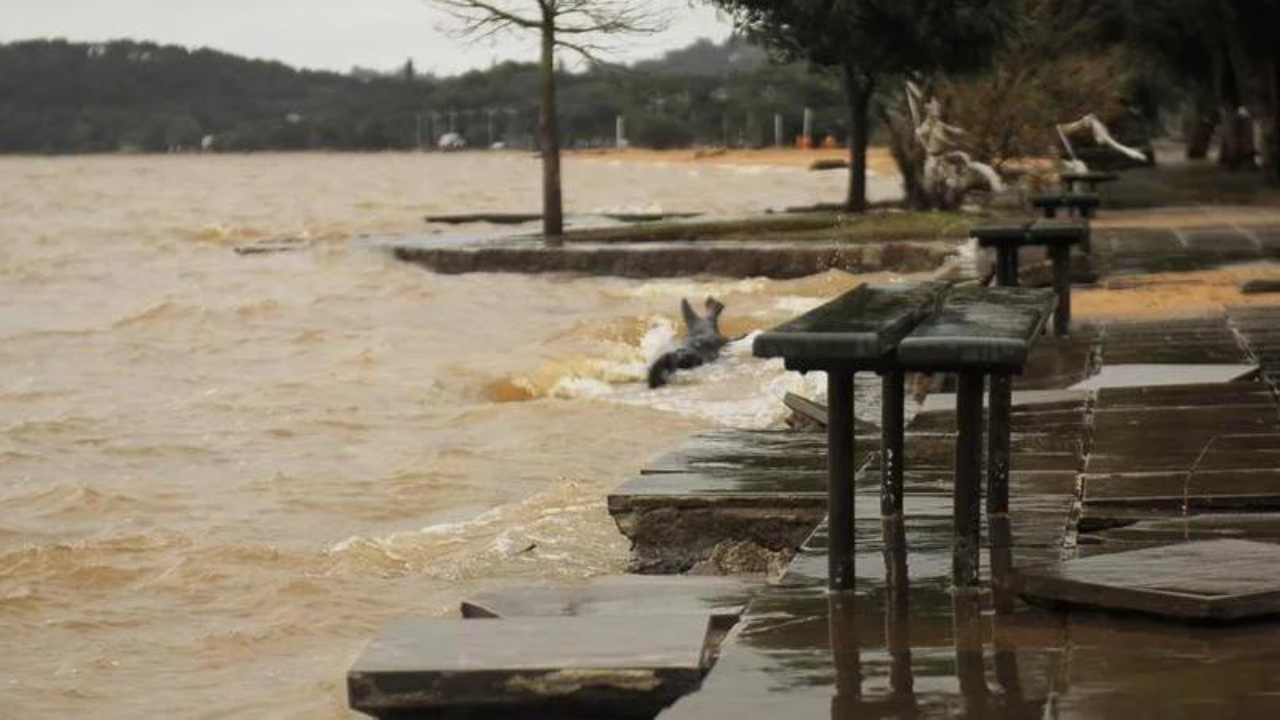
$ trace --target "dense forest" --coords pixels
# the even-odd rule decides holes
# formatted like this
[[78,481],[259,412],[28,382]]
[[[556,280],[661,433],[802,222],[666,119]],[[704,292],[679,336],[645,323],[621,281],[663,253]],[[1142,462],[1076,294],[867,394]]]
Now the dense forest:
[[[221,151],[296,150],[307,149],[374,150],[434,147],[441,135],[454,131],[471,146],[533,147],[537,113],[537,70],[533,64],[506,63],[448,78],[415,74],[411,62],[395,72],[354,71],[348,74],[299,70],[274,62],[251,60],[208,49],[197,50],[130,41],[90,44],[40,39],[0,45],[0,153],[170,152],[205,148]],[[735,39],[719,44],[704,41],[630,67],[601,66],[559,74],[561,127],[565,147],[588,147],[614,143],[617,116],[625,118],[627,139],[635,146],[663,147],[695,145],[760,145],[774,142],[774,114],[783,114],[787,141],[799,132],[804,107],[814,110],[815,135],[845,137],[843,102],[837,81],[799,65],[773,65],[763,51]]]

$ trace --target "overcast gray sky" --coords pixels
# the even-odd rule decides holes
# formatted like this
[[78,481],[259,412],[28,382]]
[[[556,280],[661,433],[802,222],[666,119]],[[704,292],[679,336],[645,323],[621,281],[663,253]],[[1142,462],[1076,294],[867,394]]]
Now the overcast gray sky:
[[[143,39],[189,46],[206,46],[250,57],[280,60],[295,66],[345,71],[356,65],[389,70],[411,57],[420,71],[450,74],[507,59],[532,59],[536,42],[506,38],[496,44],[467,44],[440,30],[452,22],[427,0],[0,0],[0,41],[58,36],[74,41],[97,41],[120,38]],[[652,5],[672,11],[672,28],[658,36],[625,40],[612,59],[627,61],[653,56],[705,36],[720,40],[728,34],[730,27],[702,2],[686,0],[648,0]]]

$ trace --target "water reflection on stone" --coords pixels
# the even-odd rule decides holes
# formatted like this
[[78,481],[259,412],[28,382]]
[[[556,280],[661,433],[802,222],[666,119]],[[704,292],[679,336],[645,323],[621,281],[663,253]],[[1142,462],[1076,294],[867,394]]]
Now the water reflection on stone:
[[[900,519],[883,520],[884,538],[885,585],[872,597],[857,598],[851,593],[831,593],[828,599],[828,621],[836,690],[831,706],[832,720],[873,717],[918,717],[930,708],[941,709],[934,698],[917,698],[915,678],[917,670],[929,679],[926,684],[931,689],[941,677],[937,673],[944,667],[935,648],[922,648],[920,668],[913,668],[911,588],[908,578],[905,528]],[[951,640],[954,651],[954,673],[959,693],[957,704],[943,702],[942,706],[968,717],[1027,718],[1042,716],[1046,698],[1024,699],[1019,673],[1018,654],[1010,633],[1002,632],[1002,622],[1015,608],[1002,576],[1011,566],[1011,547],[1006,543],[994,542],[990,551],[993,591],[990,596],[980,590],[956,589],[951,591]],[[879,601],[883,615],[883,646],[878,637],[859,637],[859,612],[868,613],[871,608],[859,607],[859,600]],[[994,688],[987,683],[988,636],[994,672]],[[915,639],[924,646],[935,644],[920,632]],[[869,644],[865,667],[859,643]],[[983,614],[989,596],[995,612]],[[1002,520],[1007,538],[1007,518]]]
[[[676,704],[663,718],[726,717],[830,717],[834,720],[955,716],[982,718],[1028,718],[1044,716],[1061,652],[1061,618],[1018,605],[1005,589],[1002,575],[1012,564],[1012,549],[1008,543],[990,543],[991,591],[952,589],[945,562],[936,564],[944,571],[910,581],[907,533],[902,520],[882,520],[884,573],[878,578],[860,577],[857,592],[829,592],[819,587],[775,587],[757,598],[726,646],[720,662],[706,680],[702,690]],[[947,553],[943,548],[916,554]]]

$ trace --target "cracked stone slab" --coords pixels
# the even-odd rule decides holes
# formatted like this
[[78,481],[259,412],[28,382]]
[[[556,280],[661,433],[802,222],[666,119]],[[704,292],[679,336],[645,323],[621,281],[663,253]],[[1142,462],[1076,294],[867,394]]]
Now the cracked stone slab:
[[650,716],[699,685],[710,661],[707,640],[711,618],[707,615],[678,615],[674,616],[552,617],[471,620],[431,619],[410,620],[389,624],[364,650],[347,674],[350,707],[379,717],[401,713],[451,712],[479,714],[493,712],[533,716],[586,711],[624,717]]

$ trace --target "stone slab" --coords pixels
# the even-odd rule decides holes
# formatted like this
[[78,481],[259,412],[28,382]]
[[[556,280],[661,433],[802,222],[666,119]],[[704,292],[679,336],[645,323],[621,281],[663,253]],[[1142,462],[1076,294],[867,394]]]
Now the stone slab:
[[1098,374],[1072,386],[1070,390],[1097,390],[1107,388],[1138,387],[1208,383],[1225,383],[1246,380],[1256,375],[1258,367],[1254,365],[1183,365],[1161,364],[1104,365]]
[[442,246],[437,235],[424,240],[398,240],[390,247],[395,259],[415,264],[441,274],[482,273],[560,273],[637,278],[708,276],[744,278],[748,277],[799,278],[834,269],[855,273],[886,271],[908,273],[932,271],[943,265],[955,249],[951,241],[868,243],[859,244],[819,242],[708,240],[626,243],[574,243],[563,246],[547,246],[539,241],[526,238],[507,239],[490,245],[481,240]]
[[897,355],[903,366],[911,370],[929,369],[986,371],[995,368],[1022,368],[1055,302],[1053,291],[1022,288],[995,288],[961,288],[947,295],[942,305],[899,343]]
[[1075,209],[1083,208],[1092,211],[1099,207],[1100,203],[1098,195],[1094,193],[1046,193],[1033,195],[1030,199],[1031,206],[1038,209],[1052,208],[1056,209],[1065,207]]
[[824,434],[774,431],[717,430],[692,436],[661,456],[645,465],[642,473],[707,472],[719,474],[743,472],[770,471],[821,470],[825,468],[826,438]]
[[629,575],[593,579],[579,585],[567,586],[521,586],[479,593],[464,601],[460,609],[464,618],[563,617],[685,615],[710,616],[717,625],[730,626],[742,613],[752,594],[759,589],[761,583],[740,578],[676,576],[642,576]]
[[1021,596],[1034,601],[1126,612],[1134,612],[1182,621],[1236,621],[1280,614],[1280,578],[1274,570],[1280,565],[1280,545],[1231,539],[1190,542],[1081,558],[1057,565],[1020,571],[1014,576],[1013,585]]
[[1245,539],[1275,543],[1280,541],[1280,513],[1244,513],[1204,514],[1184,517],[1141,520],[1093,534],[1096,538],[1132,543],[1136,542],[1163,543],[1218,539]]
[[[1014,391],[1012,395],[1012,405],[1015,411],[1026,407],[1030,411],[1077,408],[1082,407],[1088,398],[1088,393],[1080,389],[1073,388],[1065,390],[1036,390]],[[956,395],[952,393],[931,393],[921,405],[919,413],[944,412],[954,412],[956,407]]]
[[1171,408],[1256,405],[1274,406],[1275,400],[1266,384],[1255,382],[1237,382],[1120,388],[1104,388],[1097,393],[1097,405],[1100,410]]
[[1089,235],[1089,225],[1082,220],[1064,219],[1038,219],[1022,223],[1002,223],[980,226],[971,230],[970,234],[983,247],[1018,246],[1071,245],[1082,244]]
[[648,497],[687,498],[705,497],[722,500],[727,496],[746,499],[763,498],[767,505],[771,499],[787,496],[806,496],[815,495],[825,499],[827,477],[825,471],[817,468],[787,472],[738,472],[734,473],[668,472],[644,474],[627,481],[609,494],[609,504],[611,508],[624,499],[640,499]]
[[706,641],[711,621],[708,616],[680,615],[655,617],[554,617],[471,620],[427,619],[402,621],[389,625],[365,648],[348,673],[349,703],[354,709],[375,715],[425,711],[538,710],[571,707],[631,716],[636,705],[657,710],[697,687],[709,663]]
[[774,329],[756,336],[752,350],[757,357],[772,358],[784,357],[791,361],[827,361],[866,362],[878,360],[891,352],[897,344],[933,307],[944,287],[934,283],[898,283],[894,284],[864,284]]

